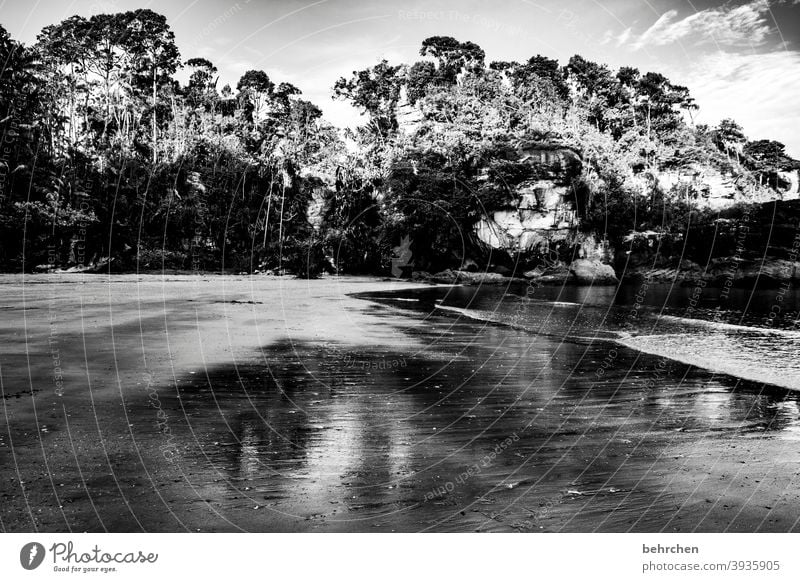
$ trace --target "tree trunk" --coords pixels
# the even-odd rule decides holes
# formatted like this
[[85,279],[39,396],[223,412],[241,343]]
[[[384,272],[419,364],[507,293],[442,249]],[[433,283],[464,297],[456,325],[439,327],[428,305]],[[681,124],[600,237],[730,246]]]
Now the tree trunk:
[[282,270],[283,250],[283,224],[284,212],[285,194],[288,181],[290,184],[290,179],[285,167],[283,168],[283,177],[281,190],[280,218],[279,216],[279,270]]
[[69,138],[70,146],[74,146],[76,133],[75,128],[76,123],[75,116],[75,92],[74,69],[74,65],[70,64],[70,115],[69,113],[70,120],[70,131]]
[[[153,101],[152,106],[153,109],[152,114],[152,160],[154,167],[157,162],[157,120],[156,116],[157,96],[157,68],[154,63],[153,71],[152,96]],[[155,54],[154,56],[154,61],[155,63]]]
[[106,73],[105,80],[105,97],[104,120],[104,124],[103,129],[102,138],[105,139],[107,134],[108,122],[110,114],[110,73]]
[[266,252],[267,244],[267,239],[269,227],[269,223],[271,207],[271,193],[273,185],[272,172],[271,170],[271,177],[269,186],[268,191],[268,200],[265,221],[262,249]]

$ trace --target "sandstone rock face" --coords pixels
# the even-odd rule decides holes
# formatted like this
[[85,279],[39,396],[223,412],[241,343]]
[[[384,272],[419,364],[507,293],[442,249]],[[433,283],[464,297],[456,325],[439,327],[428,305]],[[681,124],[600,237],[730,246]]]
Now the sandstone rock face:
[[537,168],[537,178],[525,181],[515,189],[514,198],[507,208],[497,210],[479,220],[475,227],[476,236],[492,249],[528,252],[546,252],[552,245],[569,239],[576,231],[577,217],[571,192],[570,181],[580,169],[581,161],[578,155],[568,148],[545,143],[531,143],[518,146],[520,160],[529,163]]
[[779,172],[779,176],[789,185],[781,194],[781,200],[790,200],[800,198],[800,170],[792,170],[794,171]]
[[[699,205],[714,209],[722,209],[733,205],[739,200],[741,192],[737,185],[737,178],[732,175],[723,173],[713,168],[704,167],[696,169],[687,169],[677,172],[658,172],[654,177],[659,187],[666,191],[676,187],[679,191],[685,187],[687,191],[687,195],[691,197],[691,201]],[[688,193],[690,187],[700,195],[696,198]]]
[[783,190],[776,192],[770,189],[760,189],[756,195],[752,192],[745,194],[743,184],[746,179],[742,176],[729,173],[724,173],[713,167],[704,166],[699,168],[670,172],[660,172],[650,176],[643,176],[641,180],[654,179],[660,188],[667,191],[675,187],[680,192],[685,186],[688,192],[689,187],[699,194],[696,198],[690,194],[692,201],[701,207],[705,207],[715,210],[725,209],[739,202],[746,201],[766,202],[772,200],[792,200],[800,197],[800,169],[778,173],[787,186]]
[[535,211],[514,209],[494,211],[490,217],[485,216],[475,225],[475,231],[479,239],[492,248],[519,251],[546,251],[550,243],[565,241],[577,230],[573,211],[564,211],[559,208],[553,208]]
[[619,281],[612,267],[597,260],[579,259],[572,262],[569,267],[570,272],[573,277],[575,283],[582,284],[609,285],[618,283]]
[[531,143],[519,145],[519,159],[536,167],[536,178],[523,182],[515,189],[512,200],[506,208],[496,210],[481,218],[475,226],[475,233],[480,240],[492,249],[543,255],[549,255],[560,248],[578,248],[576,268],[560,263],[525,273],[526,278],[549,284],[577,283],[582,284],[612,284],[618,281],[613,269],[607,263],[614,254],[604,241],[597,241],[594,236],[578,232],[579,221],[575,205],[575,194],[572,188],[573,180],[579,174],[582,162],[578,154],[568,148],[546,143]]

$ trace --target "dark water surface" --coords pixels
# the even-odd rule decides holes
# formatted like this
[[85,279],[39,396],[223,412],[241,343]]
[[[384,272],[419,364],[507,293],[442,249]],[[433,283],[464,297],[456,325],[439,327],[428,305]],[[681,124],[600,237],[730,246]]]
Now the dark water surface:
[[[92,336],[92,375],[73,379],[63,401],[53,398],[46,382],[28,385],[25,350],[19,346],[22,329],[6,326],[4,366],[0,371],[5,429],[0,431],[0,526],[5,531],[519,531],[523,532],[664,531],[797,531],[800,518],[800,408],[798,386],[797,294],[794,290],[732,291],[726,299],[715,289],[635,285],[616,288],[496,288],[427,287],[395,293],[360,294],[344,308],[358,321],[397,330],[407,340],[396,346],[336,343],[344,334],[321,324],[315,340],[275,342],[233,364],[189,371],[175,364],[169,381],[152,386],[145,373],[124,381],[115,375],[115,359],[131,358],[128,367],[136,370],[136,354],[114,349],[114,337],[141,340],[140,314]],[[63,361],[83,359],[81,336],[62,336]],[[257,303],[240,309],[267,310],[275,327],[286,323],[272,305]],[[174,309],[183,316],[169,327],[199,325],[177,299]],[[159,327],[146,337],[154,358],[169,356],[156,351]],[[51,374],[49,351],[41,374]]]
[[[783,315],[769,319],[770,291],[747,304],[750,294],[721,303],[708,289],[689,318],[685,311],[694,289],[650,288],[633,316],[638,288],[538,288],[528,301],[525,289],[436,288],[365,296],[365,307],[389,323],[408,320],[408,330],[424,348],[414,353],[336,346],[335,338],[317,343],[287,343],[266,348],[270,365],[216,369],[205,379],[180,382],[179,404],[193,442],[204,454],[186,474],[202,501],[220,517],[248,530],[383,531],[787,531],[799,529],[800,410],[796,392],[734,376],[740,337],[748,338],[747,357],[758,354],[767,370],[795,350],[792,314],[798,300],[787,295]],[[695,358],[724,363],[729,373],[717,374],[682,361]],[[216,518],[209,522],[210,529],[226,529]],[[792,382],[792,370],[777,380]],[[782,344],[778,353],[767,349],[770,344]]]

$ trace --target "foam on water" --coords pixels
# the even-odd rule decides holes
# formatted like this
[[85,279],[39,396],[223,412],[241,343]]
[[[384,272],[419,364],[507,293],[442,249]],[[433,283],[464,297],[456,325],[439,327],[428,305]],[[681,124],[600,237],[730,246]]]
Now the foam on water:
[[[665,315],[660,315],[655,329],[663,328],[663,332],[640,335],[623,331],[593,330],[591,334],[587,334],[587,329],[580,330],[582,334],[567,334],[560,339],[569,341],[610,340],[637,351],[666,358],[714,372],[752,381],[800,391],[800,331],[745,326],[720,322]],[[507,312],[469,309],[438,304],[436,308],[475,320],[509,327],[543,335],[550,335]]]
[[650,354],[667,358],[715,372],[759,383],[770,384],[793,390],[800,390],[800,331],[747,326],[704,320],[662,315],[659,319],[680,330],[679,332],[643,335],[626,334],[617,340],[622,345]]
[[722,331],[710,334],[667,334],[621,337],[617,342],[623,345],[650,354],[667,358],[722,374],[728,375],[759,383],[771,384],[793,390],[800,390],[800,339],[781,337],[770,330],[769,333]]
[[473,320],[513,327],[524,328],[524,326],[517,325],[507,317],[503,317],[503,314],[499,313],[482,310],[476,310],[444,305],[436,303],[435,308],[441,310],[457,313],[463,316]]
[[[583,331],[588,333],[552,333],[545,330],[549,329],[524,318],[530,314],[520,313],[515,314],[499,311],[478,310],[438,304],[434,308],[441,310],[456,313],[463,317],[478,321],[512,328],[543,336],[559,338],[563,341],[568,341],[584,343],[600,340],[616,339],[618,333],[605,330],[589,330],[577,328],[572,331]],[[548,302],[549,306],[553,306],[553,302]],[[568,304],[571,306],[580,304]]]
[[659,320],[682,325],[702,327],[723,331],[740,331],[753,332],[767,335],[772,334],[792,338],[796,338],[800,339],[800,331],[789,330],[777,328],[770,328],[732,324],[713,320],[697,319],[667,315],[660,315]]

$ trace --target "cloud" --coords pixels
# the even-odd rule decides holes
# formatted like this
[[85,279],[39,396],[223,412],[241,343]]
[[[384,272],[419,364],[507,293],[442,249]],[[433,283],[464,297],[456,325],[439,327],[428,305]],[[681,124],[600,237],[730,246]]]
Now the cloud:
[[623,32],[618,35],[609,30],[605,32],[602,38],[599,43],[601,45],[607,45],[613,41],[614,44],[617,48],[627,43],[632,33],[632,28],[628,26]]
[[630,48],[637,50],[648,47],[668,45],[679,41],[697,44],[715,44],[719,46],[745,45],[750,47],[763,44],[772,31],[768,23],[769,4],[768,0],[755,0],[750,3],[735,7],[724,6],[706,9],[680,19],[677,10],[670,10],[661,15],[654,24],[630,43]]
[[789,51],[776,51],[759,54],[742,54],[720,51],[701,58],[693,65],[688,74],[669,71],[670,77],[688,86],[700,107],[696,120],[700,123],[716,124],[722,118],[731,117],[741,124],[750,139],[775,139],[786,144],[789,153],[795,157],[800,157],[800,134],[796,131],[800,124],[800,110],[796,107],[800,99],[800,53]]
[[629,39],[633,29],[629,27],[622,32],[616,39],[616,46],[618,47],[624,45]]

